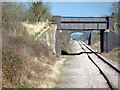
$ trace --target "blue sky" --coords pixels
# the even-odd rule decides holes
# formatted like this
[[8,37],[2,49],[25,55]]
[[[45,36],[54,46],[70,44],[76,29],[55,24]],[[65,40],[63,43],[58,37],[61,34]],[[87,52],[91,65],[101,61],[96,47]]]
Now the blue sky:
[[109,15],[111,14],[109,10],[109,9],[112,5],[112,2],[50,2],[51,8],[52,6],[51,11],[52,15],[56,15],[69,16],[84,17],[100,17],[104,15]]

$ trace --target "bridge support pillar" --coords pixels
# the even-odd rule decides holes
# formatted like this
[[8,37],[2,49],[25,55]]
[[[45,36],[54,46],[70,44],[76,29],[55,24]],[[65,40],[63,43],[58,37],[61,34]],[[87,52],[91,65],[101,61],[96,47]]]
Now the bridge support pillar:
[[61,35],[60,30],[57,30],[56,33],[56,42],[55,46],[56,50],[56,56],[62,55],[61,54],[61,42],[62,44],[61,39]]
[[92,32],[90,32],[88,39],[88,45],[91,45],[92,43]]
[[100,33],[100,46],[101,52],[104,52],[104,31],[106,30],[101,30]]
[[55,46],[56,52],[56,56],[60,56],[61,54],[61,35],[60,31],[61,27],[61,16],[57,16],[59,15],[51,17],[53,18],[53,23],[56,24],[57,24],[56,37],[56,42]]

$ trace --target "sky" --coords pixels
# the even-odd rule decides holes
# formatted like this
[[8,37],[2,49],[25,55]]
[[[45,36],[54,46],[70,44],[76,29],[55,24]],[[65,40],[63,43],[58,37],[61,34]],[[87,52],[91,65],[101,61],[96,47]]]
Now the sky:
[[111,14],[109,10],[109,9],[112,5],[113,2],[50,2],[51,8],[52,6],[51,11],[52,15],[57,15],[66,16],[81,17],[100,17],[105,15],[109,15]]

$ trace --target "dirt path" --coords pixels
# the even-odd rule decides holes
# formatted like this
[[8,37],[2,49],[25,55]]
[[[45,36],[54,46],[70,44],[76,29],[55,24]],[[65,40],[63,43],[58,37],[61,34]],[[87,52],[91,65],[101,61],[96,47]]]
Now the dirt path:
[[[59,82],[60,82],[58,86],[60,88],[108,88],[108,87],[107,83],[103,77],[99,72],[99,71],[93,63],[88,59],[87,55],[83,53],[79,55],[71,56],[69,56],[70,59],[65,62],[65,64],[62,69],[62,75]],[[82,51],[83,52],[83,51],[79,45],[77,41],[74,41],[71,48],[73,53],[78,53]]]

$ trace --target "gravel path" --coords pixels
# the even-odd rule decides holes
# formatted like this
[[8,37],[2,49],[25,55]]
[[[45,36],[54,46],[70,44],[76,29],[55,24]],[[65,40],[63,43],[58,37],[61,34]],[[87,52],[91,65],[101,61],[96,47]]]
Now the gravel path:
[[[107,83],[103,77],[99,72],[99,71],[95,65],[90,61],[85,53],[82,54],[73,56],[69,56],[70,59],[65,62],[65,64],[62,69],[62,75],[59,82],[60,82],[58,86],[60,88],[108,88],[108,87]],[[71,48],[73,53],[75,53],[84,52],[79,45],[77,41],[74,41]]]

